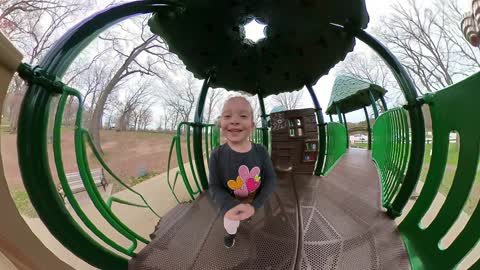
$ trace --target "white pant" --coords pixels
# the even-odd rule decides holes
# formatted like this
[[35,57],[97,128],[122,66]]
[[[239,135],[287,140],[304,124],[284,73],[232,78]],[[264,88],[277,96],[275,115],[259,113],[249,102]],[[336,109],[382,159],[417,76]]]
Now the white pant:
[[237,233],[237,230],[239,226],[240,222],[239,220],[232,220],[225,217],[224,218],[224,227],[226,230],[228,234],[232,235]]

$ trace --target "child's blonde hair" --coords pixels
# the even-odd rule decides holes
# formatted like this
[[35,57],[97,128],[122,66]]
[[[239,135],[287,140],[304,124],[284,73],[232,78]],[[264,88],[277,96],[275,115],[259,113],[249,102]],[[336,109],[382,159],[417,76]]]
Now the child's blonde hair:
[[248,100],[248,99],[243,96],[233,96],[229,98],[224,102],[222,109],[222,115],[226,104],[234,100],[243,100],[248,104],[248,108],[251,114],[250,113],[251,117],[253,123],[254,121],[254,115],[253,108]]

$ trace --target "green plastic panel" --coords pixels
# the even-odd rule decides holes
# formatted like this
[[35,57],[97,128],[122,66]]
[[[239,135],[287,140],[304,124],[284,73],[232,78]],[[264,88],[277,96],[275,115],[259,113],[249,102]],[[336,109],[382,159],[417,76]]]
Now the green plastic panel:
[[372,156],[377,166],[381,180],[382,194],[382,205],[386,208],[390,208],[393,200],[400,189],[405,174],[409,156],[410,143],[409,136],[409,132],[406,109],[400,108],[396,108],[388,111],[383,114],[377,119],[373,128],[373,137]]
[[[480,207],[478,203],[466,225],[448,248],[442,247],[440,241],[450,229],[459,216],[469,196],[474,183],[478,165],[480,142],[480,128],[478,124],[480,93],[480,72],[466,79],[445,89],[424,97],[425,102],[429,105],[431,113],[433,138],[431,162],[423,188],[414,206],[399,226],[402,235],[411,259],[412,269],[454,269],[478,242],[480,238]],[[450,190],[437,215],[428,227],[421,227],[420,222],[432,204],[443,179],[448,157],[449,133],[456,131],[460,136],[460,149],[458,159],[458,163]],[[471,269],[479,269],[480,262],[478,261]]]
[[347,132],[345,126],[339,123],[333,122],[327,123],[327,147],[326,152],[325,165],[323,169],[322,175],[327,175],[328,173],[337,163],[346,152],[347,146],[347,135],[346,137]]

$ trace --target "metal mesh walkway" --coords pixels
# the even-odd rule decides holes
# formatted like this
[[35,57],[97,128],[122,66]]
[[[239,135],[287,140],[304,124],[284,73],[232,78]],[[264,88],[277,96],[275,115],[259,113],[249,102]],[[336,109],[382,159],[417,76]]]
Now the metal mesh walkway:
[[176,218],[171,214],[168,221],[162,220],[151,243],[129,262],[129,269],[209,269],[355,269],[409,269],[408,258],[394,222],[385,216],[380,208],[380,188],[378,182],[378,176],[368,151],[350,150],[328,176],[323,178],[311,176],[285,174],[279,176],[279,184],[275,193],[262,209],[260,209],[249,223],[243,222],[239,229],[235,246],[227,250],[223,245],[223,218],[218,215],[207,194],[202,195]]
[[409,269],[409,260],[395,222],[387,217],[381,210],[380,197],[380,186],[377,172],[369,152],[362,149],[350,149],[332,171],[325,177],[321,178],[309,176],[295,176],[295,182],[302,220],[302,243],[301,264],[296,268],[301,269],[353,269],[357,270],[384,269]]

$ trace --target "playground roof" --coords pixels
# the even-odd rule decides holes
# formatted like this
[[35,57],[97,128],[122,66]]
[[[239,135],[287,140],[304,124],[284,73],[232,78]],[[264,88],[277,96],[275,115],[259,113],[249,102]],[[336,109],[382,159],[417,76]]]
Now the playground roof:
[[336,106],[339,105],[341,113],[348,113],[362,108],[365,106],[370,106],[371,103],[368,92],[371,91],[376,101],[388,91],[379,86],[347,75],[340,75],[335,79],[330,100],[326,112],[328,114],[337,114],[337,110]]
[[270,113],[273,113],[280,112],[288,110],[282,106],[277,106],[273,108]]
[[[205,79],[212,70],[216,76],[210,87],[220,87],[229,90],[247,92],[254,95],[260,92],[264,96],[299,90],[307,83],[314,84],[336,64],[344,59],[347,53],[353,50],[355,43],[355,38],[332,24],[345,25],[355,28],[366,29],[369,19],[364,0],[338,0],[334,1],[314,0],[290,1],[252,0],[245,1],[233,0],[179,0],[181,7],[164,8],[156,13],[149,21],[151,31],[160,36],[167,42],[169,50],[177,55],[196,78]],[[245,38],[244,25],[253,19],[267,25],[264,29],[265,37],[256,43]]]

